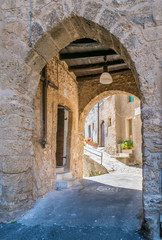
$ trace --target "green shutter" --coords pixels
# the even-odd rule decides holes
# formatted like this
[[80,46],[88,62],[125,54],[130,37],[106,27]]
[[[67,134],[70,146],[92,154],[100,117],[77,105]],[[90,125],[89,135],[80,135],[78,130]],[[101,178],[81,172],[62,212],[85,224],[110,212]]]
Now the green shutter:
[[129,96],[129,102],[133,102],[134,101],[134,97],[133,96]]

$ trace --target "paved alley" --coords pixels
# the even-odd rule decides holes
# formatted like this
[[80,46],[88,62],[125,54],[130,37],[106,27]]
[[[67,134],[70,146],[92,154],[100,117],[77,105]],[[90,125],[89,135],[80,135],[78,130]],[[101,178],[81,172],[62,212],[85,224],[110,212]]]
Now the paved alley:
[[113,173],[102,175],[80,180],[80,184],[69,189],[58,191],[54,190],[36,202],[35,206],[16,222],[0,225],[0,239],[3,240],[60,240],[112,240],[140,240],[145,239],[140,234],[140,229],[142,210],[141,176],[138,174],[113,172]]

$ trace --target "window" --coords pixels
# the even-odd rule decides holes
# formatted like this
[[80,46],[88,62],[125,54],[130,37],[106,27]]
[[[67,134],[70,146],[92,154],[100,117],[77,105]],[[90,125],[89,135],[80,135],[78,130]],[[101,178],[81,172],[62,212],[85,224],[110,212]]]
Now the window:
[[127,140],[133,140],[133,128],[132,124],[133,126],[132,119],[127,119],[127,128],[126,126],[127,131],[126,136]]
[[129,136],[131,139],[132,135],[132,119],[129,119]]
[[129,102],[133,102],[134,101],[134,97],[133,96],[129,96]]
[[94,130],[94,122],[92,125],[92,129]]
[[111,125],[111,117],[109,117],[108,120],[108,127],[112,126]]
[[88,129],[89,138],[91,138],[91,124],[90,126],[89,124]]

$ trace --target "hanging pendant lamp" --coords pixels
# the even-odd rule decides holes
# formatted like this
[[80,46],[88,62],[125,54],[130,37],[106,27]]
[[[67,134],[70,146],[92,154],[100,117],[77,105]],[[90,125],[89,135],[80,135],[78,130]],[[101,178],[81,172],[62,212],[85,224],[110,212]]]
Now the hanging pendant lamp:
[[108,71],[106,60],[106,56],[104,56],[104,61],[103,72],[100,77],[100,83],[103,84],[111,84],[113,81],[112,77]]

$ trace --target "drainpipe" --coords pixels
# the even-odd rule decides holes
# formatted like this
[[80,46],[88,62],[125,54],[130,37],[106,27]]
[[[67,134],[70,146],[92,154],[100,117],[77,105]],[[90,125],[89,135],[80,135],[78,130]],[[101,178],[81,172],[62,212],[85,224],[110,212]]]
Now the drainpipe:
[[98,103],[98,147],[99,145],[99,101]]
[[47,93],[48,83],[46,73],[46,68],[44,68],[43,71],[43,75],[44,79],[43,84],[43,90],[42,88],[43,94],[42,92],[43,98],[43,138],[47,138]]

